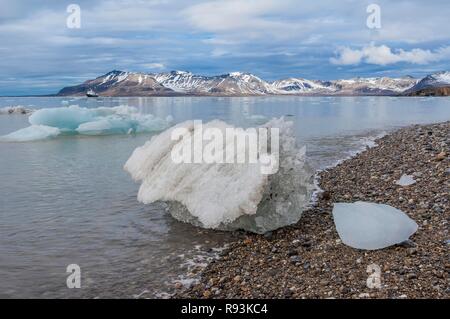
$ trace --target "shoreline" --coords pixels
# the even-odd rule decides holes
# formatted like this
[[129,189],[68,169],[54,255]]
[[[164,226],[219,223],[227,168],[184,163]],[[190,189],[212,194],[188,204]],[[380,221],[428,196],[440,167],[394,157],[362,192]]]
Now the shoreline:
[[[246,238],[229,244],[229,248],[222,253],[220,259],[209,264],[203,272],[199,283],[185,290],[181,290],[173,297],[198,298],[450,298],[450,290],[447,282],[450,269],[448,250],[449,245],[448,222],[450,217],[449,180],[450,121],[442,123],[410,126],[393,131],[374,141],[376,145],[340,162],[335,166],[318,172],[320,192],[314,206],[307,210],[296,224],[282,228],[265,235],[247,234]],[[419,224],[419,230],[404,244],[373,251],[356,250],[342,244],[336,231],[331,213],[333,202],[353,202],[359,200],[388,204],[402,210]],[[365,285],[369,275],[366,271],[371,263],[381,267],[381,288],[370,289]],[[400,186],[395,184],[402,174],[413,174],[417,182],[409,186]]]

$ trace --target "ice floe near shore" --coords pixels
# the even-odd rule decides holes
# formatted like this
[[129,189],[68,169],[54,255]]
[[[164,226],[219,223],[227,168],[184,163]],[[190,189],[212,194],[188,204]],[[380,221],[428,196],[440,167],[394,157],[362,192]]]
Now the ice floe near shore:
[[376,250],[400,243],[409,239],[409,237],[417,231],[418,225],[403,212],[389,205],[358,201],[354,203],[334,203],[333,216],[337,231],[343,243],[351,247],[359,249]]
[[160,131],[167,128],[172,120],[171,117],[164,119],[158,118],[151,114],[140,114],[136,108],[128,106],[89,108],[84,108],[74,105],[69,107],[49,108],[40,109],[32,113],[29,119],[30,126],[0,137],[0,141],[20,142],[41,140],[55,137],[62,134],[69,135],[100,135],[125,134]]
[[[261,173],[261,163],[192,163],[174,163],[171,157],[171,151],[186,140],[171,140],[172,131],[181,127],[187,130],[187,136],[193,137],[198,133],[192,120],[183,122],[155,136],[148,142],[135,150],[124,166],[125,170],[130,173],[133,179],[142,183],[138,193],[138,200],[146,204],[158,201],[168,202],[168,212],[176,219],[206,228],[229,230],[242,229],[258,233],[262,233],[297,222],[309,202],[314,187],[313,180],[313,172],[306,163],[304,151],[297,148],[292,123],[281,118],[272,120],[260,127],[279,129],[279,170],[274,174],[269,175]],[[203,127],[218,128],[223,132],[232,125],[216,120],[203,125]],[[223,147],[231,141],[227,139]]]

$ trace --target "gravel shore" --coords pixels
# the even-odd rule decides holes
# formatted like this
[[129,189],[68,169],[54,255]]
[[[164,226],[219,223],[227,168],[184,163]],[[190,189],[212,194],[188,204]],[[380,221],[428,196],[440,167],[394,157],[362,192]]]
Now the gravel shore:
[[[450,298],[450,261],[449,255],[450,241],[448,222],[450,218],[450,162],[449,158],[450,144],[450,122],[403,128],[377,140],[377,145],[336,166],[320,173],[320,187],[324,190],[315,206],[304,213],[297,224],[263,235],[248,234],[245,238],[233,243],[222,254],[220,259],[211,263],[203,272],[200,283],[184,291],[180,291],[175,297],[200,298]],[[358,200],[389,204],[403,211],[418,223],[419,229],[407,242],[381,250],[371,251],[357,250],[342,244],[336,231],[331,213],[333,202],[353,202]],[[368,288],[366,282],[369,275],[367,268],[372,264],[380,266],[381,288]],[[409,186],[400,186],[395,183],[404,174],[414,175],[416,183]]]

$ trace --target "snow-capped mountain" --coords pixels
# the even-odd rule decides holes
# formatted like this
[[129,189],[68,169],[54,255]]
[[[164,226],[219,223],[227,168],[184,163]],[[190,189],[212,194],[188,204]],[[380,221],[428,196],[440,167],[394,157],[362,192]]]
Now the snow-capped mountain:
[[162,73],[153,75],[157,82],[168,88],[169,88],[178,93],[201,94],[245,95],[259,95],[272,93],[272,86],[268,83],[253,75],[248,73],[235,72],[217,76],[207,76],[195,75],[189,72],[181,71],[173,71],[169,73]]
[[417,79],[410,77],[395,78],[381,77],[375,77],[373,78],[356,78],[345,80],[340,80],[332,81],[333,85],[337,88],[337,92],[341,95],[392,95],[399,94],[412,87],[417,83]]
[[181,71],[170,71],[172,72],[155,74],[152,75],[158,83],[176,92],[184,93],[193,92],[191,91],[207,92],[209,88],[208,77],[193,74],[189,72]]
[[439,87],[450,87],[450,72],[441,72],[430,75],[420,80],[411,77],[391,78],[385,77],[357,78],[331,81],[311,80],[300,78],[291,78],[268,82],[252,74],[237,72],[214,76],[204,76],[182,71],[175,71],[155,74],[151,73],[112,71],[104,75],[75,86],[63,88],[57,95],[84,95],[89,89],[101,96],[167,96],[182,95],[227,96],[270,95],[415,95],[415,92],[425,89],[430,90]]
[[412,87],[404,92],[405,95],[422,96],[436,95],[437,96],[450,96],[450,71],[443,71],[428,75],[419,81]]
[[69,87],[64,87],[57,95],[84,95],[88,90],[92,90],[103,96],[128,96],[132,95],[139,96],[166,94],[173,91],[158,83],[152,75],[144,73],[126,72],[114,70],[93,80],[89,80],[80,85]]
[[415,85],[411,88],[411,91],[417,91],[425,89],[443,87],[450,86],[450,72],[448,71],[444,71],[442,72],[438,72],[427,76],[422,79]]
[[331,94],[336,92],[337,88],[330,82],[314,80],[310,80],[299,78],[289,78],[287,79],[279,80],[272,83],[272,87],[280,94],[321,94]]

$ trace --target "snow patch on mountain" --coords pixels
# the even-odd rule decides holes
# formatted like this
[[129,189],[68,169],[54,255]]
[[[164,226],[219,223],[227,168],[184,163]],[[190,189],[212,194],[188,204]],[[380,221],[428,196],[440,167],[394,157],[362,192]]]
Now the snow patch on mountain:
[[289,78],[272,82],[272,86],[277,93],[286,94],[311,93],[331,93],[337,90],[335,87],[331,86],[329,82],[316,81],[299,78]]
[[442,72],[436,73],[433,75],[436,80],[441,83],[450,84],[450,73],[449,71],[446,71]]

